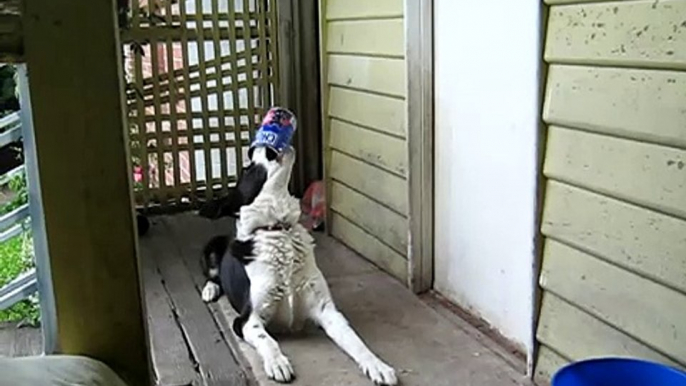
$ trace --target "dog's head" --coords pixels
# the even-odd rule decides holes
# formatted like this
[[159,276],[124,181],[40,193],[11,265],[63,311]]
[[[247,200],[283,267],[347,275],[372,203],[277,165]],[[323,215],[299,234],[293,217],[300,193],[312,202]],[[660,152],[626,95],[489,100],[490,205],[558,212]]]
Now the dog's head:
[[288,188],[295,159],[295,150],[290,146],[280,154],[268,147],[256,147],[248,150],[249,164],[243,170],[235,187],[230,189],[227,197],[209,202],[201,208],[199,214],[204,217],[215,219],[227,216],[236,216],[242,206],[250,205],[257,197],[263,194],[270,194],[275,195],[288,194]]

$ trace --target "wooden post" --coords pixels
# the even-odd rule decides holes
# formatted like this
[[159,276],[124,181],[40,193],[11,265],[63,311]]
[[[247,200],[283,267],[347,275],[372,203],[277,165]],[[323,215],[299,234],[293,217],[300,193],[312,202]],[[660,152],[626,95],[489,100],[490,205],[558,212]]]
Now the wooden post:
[[64,0],[41,1],[26,0],[24,18],[25,50],[30,86],[36,152],[55,304],[57,339],[56,345],[61,353],[86,355],[102,361],[113,368],[131,385],[150,385],[149,355],[140,283],[131,184],[131,170],[123,89],[121,48],[115,10],[115,0],[80,1]]
[[293,143],[298,152],[291,182],[291,191],[297,196],[301,195],[312,181],[322,178],[323,163],[321,159],[322,149],[322,136],[320,107],[321,101],[319,85],[320,80],[319,45],[319,25],[317,0],[280,0],[278,4],[278,48],[280,80],[277,102],[293,111],[298,119],[298,128],[294,134]]

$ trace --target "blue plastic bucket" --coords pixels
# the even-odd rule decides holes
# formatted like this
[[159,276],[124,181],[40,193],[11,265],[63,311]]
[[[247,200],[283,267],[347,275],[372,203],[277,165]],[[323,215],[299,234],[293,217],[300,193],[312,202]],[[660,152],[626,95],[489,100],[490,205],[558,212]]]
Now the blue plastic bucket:
[[551,386],[686,386],[686,373],[662,364],[642,360],[625,358],[603,358],[582,361],[570,364],[559,370],[553,377]]

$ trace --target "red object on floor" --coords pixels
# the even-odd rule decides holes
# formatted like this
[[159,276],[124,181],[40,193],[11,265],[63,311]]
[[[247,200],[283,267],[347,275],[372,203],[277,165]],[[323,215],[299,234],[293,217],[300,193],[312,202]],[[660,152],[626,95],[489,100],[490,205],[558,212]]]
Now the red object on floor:
[[308,187],[301,202],[301,208],[303,216],[302,223],[308,230],[319,230],[324,226],[326,214],[325,187],[323,181],[315,181]]

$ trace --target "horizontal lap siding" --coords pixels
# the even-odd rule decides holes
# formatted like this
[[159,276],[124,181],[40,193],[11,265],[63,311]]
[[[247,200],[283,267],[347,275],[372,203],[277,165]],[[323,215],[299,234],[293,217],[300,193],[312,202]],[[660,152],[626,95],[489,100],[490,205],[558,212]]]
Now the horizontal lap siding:
[[543,295],[536,337],[540,344],[535,374],[538,381],[547,381],[559,367],[573,360],[612,355],[646,358],[682,368],[686,367],[686,202],[686,50],[686,0],[645,1],[633,0],[608,2],[588,1],[546,0],[550,6],[544,59],[548,65],[543,117],[548,127],[544,171],[546,186],[541,230],[545,237],[540,285]]
[[403,282],[407,280],[408,205],[407,114],[406,100],[407,84],[403,12],[404,0],[327,0],[323,5],[323,55],[325,98],[326,173],[332,235]]

